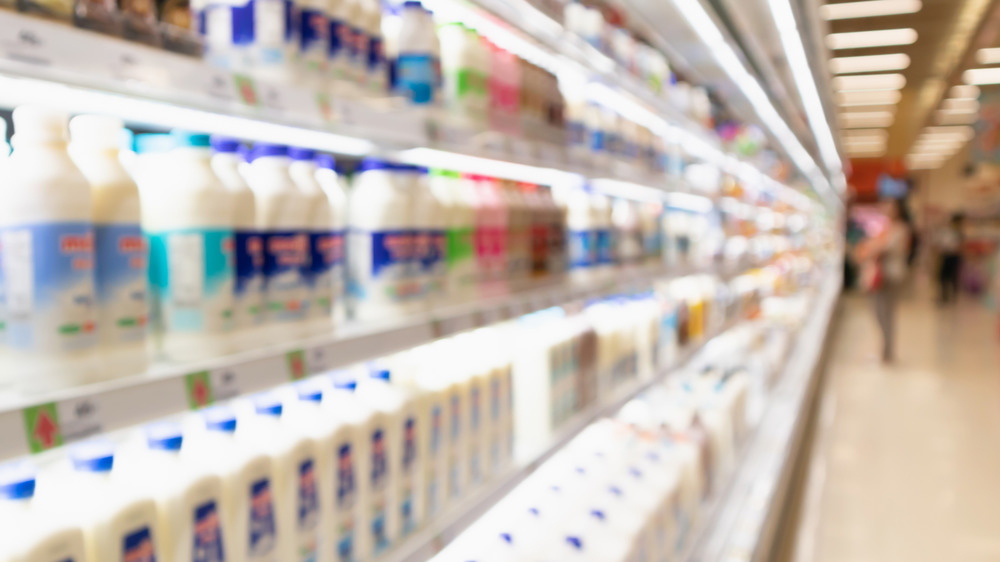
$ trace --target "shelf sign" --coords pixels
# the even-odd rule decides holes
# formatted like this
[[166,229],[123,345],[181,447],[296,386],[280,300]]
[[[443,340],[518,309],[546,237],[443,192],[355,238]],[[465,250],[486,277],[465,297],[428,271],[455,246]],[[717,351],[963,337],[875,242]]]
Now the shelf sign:
[[254,80],[250,77],[242,74],[233,74],[234,80],[240,100],[247,105],[254,107],[258,106],[260,102],[257,92]]
[[23,409],[27,439],[31,453],[38,453],[63,445],[63,440],[56,404],[53,402]]
[[202,371],[189,374],[185,376],[185,382],[189,408],[195,410],[206,407],[214,403],[214,398],[210,374],[208,371]]
[[307,374],[304,350],[294,350],[286,353],[286,359],[290,380],[295,381],[301,380],[305,378]]
[[328,94],[321,92],[316,94],[317,105],[321,116],[325,122],[331,122],[335,120],[335,115],[332,103]]

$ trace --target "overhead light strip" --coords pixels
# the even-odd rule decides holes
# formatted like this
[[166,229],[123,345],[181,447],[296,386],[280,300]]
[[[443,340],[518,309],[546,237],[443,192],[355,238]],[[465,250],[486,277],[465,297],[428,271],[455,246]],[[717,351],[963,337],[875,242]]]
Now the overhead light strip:
[[893,73],[889,74],[881,74],[859,75],[840,76],[833,78],[832,83],[834,89],[839,92],[869,91],[896,90],[902,89],[907,83],[905,76],[899,73]]
[[868,48],[910,45],[916,43],[918,36],[917,30],[910,28],[891,29],[854,32],[834,33],[827,36],[826,43],[830,49],[835,50]]
[[891,54],[831,58],[830,65],[831,71],[835,74],[847,74],[904,70],[910,66],[911,60],[908,55],[901,53]]
[[923,3],[919,0],[869,0],[834,4],[828,4],[821,7],[821,13],[825,20],[838,20],[898,15],[916,13],[921,10]]

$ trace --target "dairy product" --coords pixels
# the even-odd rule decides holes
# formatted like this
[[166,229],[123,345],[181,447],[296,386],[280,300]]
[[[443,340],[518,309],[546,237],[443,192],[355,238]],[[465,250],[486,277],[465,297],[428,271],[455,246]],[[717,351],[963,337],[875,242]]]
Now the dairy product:
[[150,288],[153,299],[152,316],[153,336],[160,354],[170,360],[185,361],[223,354],[230,350],[234,285],[233,234],[233,198],[212,170],[209,135],[177,131],[169,135],[141,135],[136,139],[139,153],[139,174],[137,178],[143,200],[143,226],[150,243]]
[[155,502],[149,494],[134,482],[131,485],[114,470],[115,452],[112,443],[104,441],[93,441],[76,446],[69,453],[74,472],[62,482],[63,508],[84,526],[84,541],[88,560],[136,560],[151,561],[163,556],[163,534]]
[[369,93],[376,95],[383,95],[387,92],[388,80],[388,75],[382,26],[382,12],[380,4],[377,0],[366,0],[363,13],[366,48],[366,77],[364,82]]
[[336,171],[336,163],[333,156],[322,154],[316,157],[316,178],[327,197],[330,207],[330,213],[332,233],[330,241],[330,261],[329,274],[331,281],[331,291],[335,317],[344,314],[344,307],[346,276],[345,259],[348,197],[342,181]]
[[601,276],[609,275],[611,267],[616,263],[614,227],[612,220],[612,209],[609,198],[603,194],[594,192],[590,195],[592,199],[591,208],[594,215],[593,222],[596,233],[596,259],[595,274]]
[[634,202],[621,198],[616,198],[612,205],[613,251],[620,265],[635,265],[641,262],[643,257],[643,240],[639,215]]
[[411,185],[395,164],[376,158],[366,158],[362,163],[350,197],[348,219],[348,291],[355,304],[355,313],[358,318],[367,319],[405,314],[420,288],[412,280],[414,215]]
[[70,123],[72,141],[68,151],[90,184],[93,207],[94,235],[93,241],[96,263],[97,324],[104,372],[109,377],[143,373],[147,367],[146,336],[148,309],[147,271],[148,251],[140,226],[141,214],[138,188],[122,166],[118,157],[119,136],[122,129],[122,121],[112,118],[85,115],[74,118]]
[[447,271],[447,211],[430,186],[427,169],[408,165],[407,170],[409,178],[414,217],[414,280],[422,287],[415,298],[423,299],[424,304],[435,304],[444,296]]
[[418,369],[405,383],[415,397],[415,409],[417,413],[417,425],[421,427],[418,457],[422,463],[421,485],[422,489],[422,511],[417,518],[431,520],[441,512],[448,503],[448,449],[450,445],[447,426],[448,408],[448,374],[442,375],[442,370],[448,371],[452,370],[440,361],[448,351],[445,341],[411,351]]
[[509,218],[506,203],[501,193],[496,179],[484,176],[470,176],[476,195],[476,251],[480,274],[480,285],[481,293],[491,295],[506,292],[506,275],[508,267],[507,231]]
[[343,0],[343,11],[344,17],[343,21],[346,26],[344,30],[347,47],[347,75],[354,91],[364,87],[367,76],[367,52],[368,44],[364,18],[366,0]]
[[515,290],[524,285],[530,273],[531,267],[531,244],[532,210],[516,182],[508,180],[500,180],[500,192],[507,210],[508,217],[507,238],[506,243],[508,255],[507,274],[508,281]]
[[256,143],[250,157],[251,163],[245,178],[256,197],[257,226],[262,235],[264,292],[268,328],[272,341],[292,339],[303,335],[307,332],[305,322],[310,308],[308,278],[303,272],[309,263],[310,239],[310,212],[306,195],[297,188],[289,175],[288,147],[272,144]]
[[252,13],[249,18],[237,16],[233,20],[235,34],[247,34],[251,37],[250,44],[250,70],[257,76],[263,79],[277,82],[288,81],[295,75],[294,59],[298,56],[299,46],[296,18],[298,8],[292,0],[254,0],[247,4]]
[[433,22],[418,0],[407,0],[402,6],[402,20],[398,40],[398,53],[396,63],[396,87],[399,93],[407,97],[411,103],[422,105],[434,103],[437,78],[434,57],[436,38]]
[[476,227],[475,194],[462,180],[459,173],[436,169],[431,176],[430,187],[442,208],[445,218],[446,239],[445,246],[446,279],[444,283],[448,297],[456,302],[468,300],[476,295],[478,276],[476,269],[475,231]]
[[17,132],[13,138],[14,151],[7,164],[4,202],[0,209],[0,245],[3,249],[1,267],[6,303],[8,361],[17,366],[18,385],[26,389],[59,388],[94,381],[98,376],[96,359],[98,308],[96,301],[94,264],[93,197],[87,180],[71,160],[66,149],[66,115],[42,107],[22,106],[14,111],[13,119]]
[[465,120],[474,127],[485,127],[488,103],[487,75],[481,67],[481,58],[482,40],[475,31],[466,27],[460,21],[443,25],[438,32],[442,51],[441,63],[444,81],[443,94],[444,103],[451,114],[456,115]]
[[46,562],[54,560],[79,562],[87,560],[82,529],[79,524],[68,520],[60,509],[47,509],[36,500],[36,474],[33,466],[23,462],[0,466],[0,525],[9,530],[0,549],[0,559],[13,562]]
[[309,215],[307,223],[308,247],[308,256],[303,267],[303,276],[308,288],[307,320],[308,324],[307,332],[313,334],[325,334],[330,331],[334,303],[332,271],[333,265],[342,251],[336,240],[330,201],[316,176],[317,169],[315,152],[309,149],[292,148],[289,152],[292,162],[289,168],[289,174],[306,200]]
[[330,3],[326,0],[296,0],[293,7],[298,12],[292,16],[293,31],[298,40],[298,60],[301,81],[304,85],[313,89],[321,88],[328,73],[327,63],[330,41],[329,35],[331,30],[329,8]]
[[346,83],[350,82],[350,51],[353,35],[348,20],[349,4],[348,0],[331,0],[328,4],[328,19],[330,28],[328,33],[329,41],[327,56],[327,64],[329,75],[335,80],[334,89],[343,90]]
[[211,168],[231,195],[233,208],[233,255],[235,271],[233,283],[233,345],[238,348],[250,348],[262,342],[265,335],[261,331],[265,323],[263,272],[264,259],[263,250],[263,237],[257,226],[256,198],[238,170],[244,159],[239,153],[241,144],[233,139],[212,136],[211,141],[213,152]]
[[590,195],[589,186],[581,186],[571,189],[566,198],[566,219],[568,242],[568,262],[571,280],[575,282],[584,281],[590,279],[597,264],[598,258],[598,227],[593,207],[593,200]]

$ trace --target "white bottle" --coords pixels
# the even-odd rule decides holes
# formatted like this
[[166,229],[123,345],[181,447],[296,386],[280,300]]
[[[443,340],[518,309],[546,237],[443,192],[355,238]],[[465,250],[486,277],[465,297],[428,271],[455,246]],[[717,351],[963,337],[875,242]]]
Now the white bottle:
[[253,8],[248,0],[198,0],[191,3],[192,16],[200,22],[205,47],[204,58],[213,66],[236,72],[249,72],[253,66],[252,62],[254,35],[253,17],[245,17]]
[[432,306],[440,302],[444,294],[447,272],[447,226],[448,218],[444,207],[431,188],[427,169],[414,166],[409,168],[412,183],[413,210],[415,218],[414,256],[415,274],[423,289],[421,292],[422,306]]
[[119,138],[123,127],[121,120],[107,117],[85,115],[74,118],[70,123],[72,141],[68,148],[75,163],[90,183],[93,208],[99,338],[104,373],[110,378],[144,373],[147,367],[146,330],[148,316],[147,273],[148,251],[142,234],[139,190],[118,159]]
[[593,223],[596,231],[596,257],[595,274],[599,277],[605,277],[611,274],[611,270],[616,263],[614,227],[612,220],[612,210],[610,199],[604,194],[593,192],[591,196],[592,200]]
[[233,344],[236,349],[250,349],[266,341],[266,334],[262,333],[265,320],[263,285],[263,240],[257,225],[255,196],[240,173],[240,165],[246,162],[239,152],[242,144],[233,139],[213,136],[211,140],[213,151],[211,162],[212,169],[232,196],[234,223],[233,244],[234,263]]
[[253,402],[254,413],[241,420],[235,438],[248,444],[258,444],[270,458],[274,469],[273,493],[277,530],[278,560],[292,562],[311,562],[316,560],[322,536],[323,523],[321,519],[320,497],[330,492],[319,488],[318,464],[316,443],[307,429],[298,424],[288,422],[284,415],[285,407],[277,393],[257,397]]
[[642,233],[640,229],[640,217],[635,203],[623,198],[617,198],[612,205],[612,216],[614,252],[619,262],[623,265],[629,266],[641,263],[643,254],[643,246]]
[[114,447],[110,442],[95,441],[77,445],[69,454],[74,470],[59,487],[64,496],[62,505],[65,512],[72,513],[75,518],[84,525],[84,540],[89,560],[156,560],[163,555],[163,536],[155,501],[141,483],[113,470],[115,459]]
[[289,170],[290,176],[307,201],[308,221],[308,257],[303,270],[308,289],[307,334],[326,335],[332,328],[332,315],[334,303],[332,269],[338,253],[335,240],[331,203],[315,175],[318,169],[315,161],[316,153],[310,149],[293,148],[288,151],[292,161]]
[[145,429],[148,451],[137,454],[134,462],[122,467],[156,499],[162,537],[162,552],[159,559],[169,562],[223,562],[226,558],[224,536],[230,531],[224,524],[222,479],[200,459],[184,451],[184,438],[180,424],[161,422]]
[[450,113],[464,120],[476,130],[484,125],[482,91],[485,85],[479,83],[480,78],[478,64],[480,41],[478,35],[460,22],[452,22],[442,26],[438,32],[442,52],[441,63],[444,81],[443,92],[443,102]]
[[[90,185],[69,157],[66,148],[66,115],[37,106],[22,106],[14,110],[13,120],[17,131],[13,139],[14,151],[7,164],[4,202],[0,209],[0,244],[3,248],[2,275],[6,296],[7,334],[7,354],[9,363],[17,366],[16,381],[21,388],[31,390],[65,387],[95,381],[99,376],[96,362],[98,309],[95,298],[93,209]],[[15,376],[8,368],[0,380]]]
[[396,65],[397,90],[413,104],[424,105],[434,103],[437,79],[434,57],[436,40],[433,23],[419,0],[407,0],[402,6],[402,23],[398,40],[398,53]]
[[382,12],[379,0],[365,0],[363,9],[363,13],[365,38],[367,42],[366,57],[366,76],[364,82],[369,93],[376,96],[383,96],[387,93],[388,85],[388,72],[385,51],[385,45],[382,27]]
[[150,287],[153,298],[153,336],[162,355],[173,361],[189,361],[225,354],[231,349],[232,308],[234,287],[233,246],[233,198],[212,170],[209,135],[176,131],[169,136],[141,135],[136,139],[140,155],[138,181],[143,201],[143,226],[150,243]]
[[570,272],[570,280],[575,283],[589,281],[593,277],[597,262],[597,244],[598,233],[589,185],[584,185],[571,188],[565,199],[567,212],[566,216],[568,243],[568,264]]
[[443,376],[441,371],[447,368],[447,361],[442,361],[445,356],[447,343],[438,343],[416,349],[411,352],[417,365],[416,373],[405,383],[416,398],[415,405],[419,427],[423,428],[419,445],[419,457],[422,461],[422,509],[418,516],[422,520],[431,521],[442,512],[447,503],[447,463],[448,459],[447,410],[448,403],[447,384],[447,376]]
[[477,282],[475,237],[476,215],[473,190],[469,189],[459,173],[442,170],[434,170],[431,177],[430,188],[445,211],[446,221],[446,248],[445,252],[446,270],[445,290],[449,301],[460,302],[470,300],[476,296],[478,287]]
[[267,311],[267,328],[273,341],[285,341],[303,336],[306,332],[305,322],[309,308],[307,280],[303,274],[303,269],[308,263],[310,229],[307,197],[296,187],[289,174],[288,147],[257,142],[251,154],[251,164],[245,177],[256,198],[257,226],[262,235],[264,261],[263,265],[265,304]]
[[342,91],[347,84],[352,83],[349,76],[350,64],[350,48],[353,37],[349,22],[347,21],[349,0],[329,0],[328,5],[329,23],[330,27],[329,34],[329,43],[327,55],[327,66],[329,76],[334,80],[333,89]]
[[273,82],[289,82],[295,75],[294,62],[299,52],[298,32],[295,28],[296,5],[291,0],[255,0],[247,6],[252,10],[252,26],[243,32],[253,37],[250,53],[251,72],[260,79]]
[[306,88],[322,91],[328,72],[327,61],[330,42],[329,35],[331,30],[330,25],[329,4],[328,0],[294,0],[294,8],[297,12],[293,20],[293,25],[297,26],[296,34],[299,42],[297,59],[299,66],[300,81]]
[[83,531],[79,525],[66,519],[64,507],[53,504],[47,510],[36,498],[36,476],[34,468],[22,462],[0,467],[0,527],[10,530],[0,545],[0,560],[12,562],[41,562],[60,561],[87,562]]
[[367,74],[367,63],[366,59],[367,47],[367,36],[365,32],[364,9],[364,0],[342,0],[343,4],[344,24],[348,27],[344,30],[347,47],[347,57],[346,62],[347,76],[354,91],[363,91]]
[[474,176],[474,185],[477,203],[476,238],[477,255],[481,277],[481,295],[492,296],[505,293],[507,288],[508,253],[507,242],[509,218],[506,202],[499,189],[498,180],[485,176]]
[[334,319],[339,318],[344,315],[345,307],[346,266],[345,261],[347,217],[348,197],[342,179],[338,175],[336,169],[336,162],[333,156],[322,154],[316,157],[316,179],[326,195],[330,206],[330,210],[332,233],[330,241],[330,269],[329,273],[332,285],[332,299],[334,306]]
[[362,163],[350,197],[348,219],[348,292],[354,303],[356,317],[365,320],[406,314],[414,289],[409,277],[412,270],[414,223],[412,209],[412,192],[395,165],[377,158],[366,158]]

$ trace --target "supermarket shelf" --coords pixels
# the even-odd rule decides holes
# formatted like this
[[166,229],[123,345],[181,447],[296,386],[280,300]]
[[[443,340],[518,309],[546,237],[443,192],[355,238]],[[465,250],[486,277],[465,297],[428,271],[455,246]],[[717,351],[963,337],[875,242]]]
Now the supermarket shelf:
[[568,422],[551,443],[531,456],[531,460],[520,464],[503,475],[497,476],[479,492],[469,495],[458,504],[448,509],[436,520],[385,555],[377,562],[423,562],[430,559],[507,495],[532,473],[567,444],[589,425],[601,418],[613,415],[635,397],[679,370],[711,341],[740,322],[732,320],[698,342],[690,344],[681,352],[670,367],[652,379],[637,382],[619,391],[609,400],[602,404],[597,404],[578,414]]
[[[421,345],[443,337],[510,319],[544,308],[575,303],[602,296],[649,289],[655,280],[701,273],[715,273],[717,269],[644,267],[617,271],[615,277],[582,285],[564,282],[536,284],[513,293],[467,304],[441,308],[425,315],[381,323],[348,324],[335,330],[335,335],[266,348],[193,365],[155,367],[147,374],[39,396],[0,396],[0,460],[40,452],[101,433],[125,428],[236,397],[266,390],[290,381]],[[39,413],[43,413],[50,423],[38,424]]]

